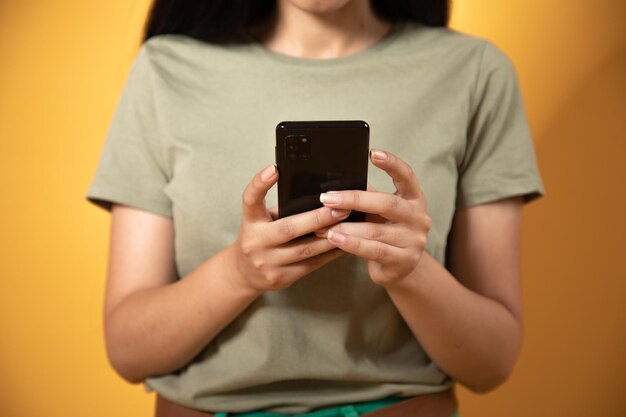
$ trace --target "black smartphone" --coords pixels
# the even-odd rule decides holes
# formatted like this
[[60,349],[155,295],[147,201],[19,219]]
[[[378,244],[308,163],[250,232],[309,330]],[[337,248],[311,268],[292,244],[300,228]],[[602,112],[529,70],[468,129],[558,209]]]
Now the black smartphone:
[[[369,152],[369,126],[366,122],[358,120],[342,120],[338,121],[283,121],[276,126],[276,163],[279,174],[278,185],[278,196],[279,218],[314,209],[323,206],[319,199],[321,193],[349,189],[366,190]],[[345,221],[365,221],[365,214],[354,210]]]

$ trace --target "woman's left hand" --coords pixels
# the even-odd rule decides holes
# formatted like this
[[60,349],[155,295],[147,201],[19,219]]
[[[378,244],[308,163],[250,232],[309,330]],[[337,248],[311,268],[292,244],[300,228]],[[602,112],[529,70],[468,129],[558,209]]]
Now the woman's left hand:
[[397,191],[392,194],[373,190],[363,191],[357,190],[335,191],[322,194],[320,200],[326,207],[366,212],[366,222],[343,222],[317,232],[318,236],[326,236],[328,240],[344,251],[368,259],[368,271],[371,278],[375,283],[384,287],[398,283],[416,268],[421,258],[427,243],[427,236],[432,225],[432,221],[426,210],[426,198],[411,167],[405,162],[391,153],[373,149],[369,154],[374,165],[386,171],[393,181]]

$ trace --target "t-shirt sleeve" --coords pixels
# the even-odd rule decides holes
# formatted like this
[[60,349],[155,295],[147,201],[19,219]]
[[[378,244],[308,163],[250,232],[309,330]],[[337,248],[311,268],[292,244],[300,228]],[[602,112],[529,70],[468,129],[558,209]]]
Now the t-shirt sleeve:
[[460,163],[456,207],[461,208],[476,205],[514,196],[522,196],[525,203],[544,195],[544,187],[537,164],[533,141],[528,124],[515,69],[508,57],[489,41],[485,41],[473,98],[472,113],[467,133],[467,141],[464,155]]
[[154,76],[154,67],[151,63],[148,49],[145,43],[140,49],[131,67],[109,127],[107,135],[96,171],[86,195],[87,201],[110,211],[113,203],[120,203],[156,213],[168,217],[172,217],[172,202],[164,190],[169,180],[159,133],[157,114],[155,107],[155,92],[151,81]]

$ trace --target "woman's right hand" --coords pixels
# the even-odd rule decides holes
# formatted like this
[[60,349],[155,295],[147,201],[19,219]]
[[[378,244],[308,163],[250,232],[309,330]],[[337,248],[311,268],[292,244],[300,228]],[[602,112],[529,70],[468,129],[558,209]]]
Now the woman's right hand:
[[242,196],[243,212],[239,235],[232,246],[235,275],[240,284],[260,293],[287,288],[300,278],[344,254],[326,239],[315,236],[296,239],[311,232],[325,228],[347,218],[350,212],[342,210],[334,210],[324,207],[275,220],[265,205],[265,197],[268,191],[277,182],[278,174],[274,164],[257,173],[245,189]]

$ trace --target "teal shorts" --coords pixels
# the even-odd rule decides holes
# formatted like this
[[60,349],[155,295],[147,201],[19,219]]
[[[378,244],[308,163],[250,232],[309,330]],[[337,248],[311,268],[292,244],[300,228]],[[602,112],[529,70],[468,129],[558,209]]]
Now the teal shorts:
[[[405,398],[394,397],[384,398],[386,399],[344,405],[301,414],[291,414],[289,415],[277,413],[261,411],[238,413],[233,413],[219,412],[215,413],[215,417],[358,417],[363,414],[377,410],[405,400]],[[458,417],[458,413],[455,412],[451,417]]]

